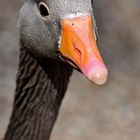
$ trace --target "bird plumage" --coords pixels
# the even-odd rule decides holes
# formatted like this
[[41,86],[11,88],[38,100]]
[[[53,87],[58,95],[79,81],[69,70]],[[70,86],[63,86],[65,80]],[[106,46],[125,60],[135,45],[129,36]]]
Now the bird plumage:
[[77,68],[82,72],[92,81],[98,84],[102,84],[105,82],[107,75],[107,71],[104,65],[96,46],[96,27],[92,9],[91,0],[26,0],[20,11],[19,20],[20,52],[18,71],[17,75],[15,97],[14,99],[13,110],[10,121],[4,140],[48,140],[55,122],[58,115],[62,100],[65,94],[73,68],[73,66]]

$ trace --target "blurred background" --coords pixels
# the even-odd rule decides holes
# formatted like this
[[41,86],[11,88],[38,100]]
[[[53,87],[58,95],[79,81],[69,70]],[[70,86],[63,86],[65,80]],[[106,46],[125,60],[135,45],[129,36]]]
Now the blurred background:
[[[75,71],[71,79],[70,85],[63,103],[59,117],[52,134],[51,140],[133,140],[140,140],[140,0],[94,0],[94,11],[97,22],[99,37],[99,47],[105,61],[109,69],[109,78],[108,83],[104,86],[99,87],[92,84],[81,74]],[[11,111],[15,85],[15,78],[17,69],[18,57],[18,49],[19,47],[18,42],[17,21],[19,8],[20,8],[24,0],[0,0],[0,140],[2,139],[8,123]]]

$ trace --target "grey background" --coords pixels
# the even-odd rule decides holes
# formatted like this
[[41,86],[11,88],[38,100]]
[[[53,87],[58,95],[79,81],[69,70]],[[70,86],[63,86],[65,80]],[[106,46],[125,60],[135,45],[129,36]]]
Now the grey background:
[[[94,10],[97,22],[100,42],[100,50],[109,69],[109,79],[106,85],[99,87],[92,84],[81,74],[75,71],[71,79],[70,85],[63,103],[59,117],[52,135],[52,140],[124,140],[140,140],[140,74],[140,4],[140,0],[94,0]],[[18,40],[17,23],[18,11],[23,0],[1,0],[0,3],[0,138],[1,140],[6,129],[11,111],[15,85],[15,80],[18,58]]]

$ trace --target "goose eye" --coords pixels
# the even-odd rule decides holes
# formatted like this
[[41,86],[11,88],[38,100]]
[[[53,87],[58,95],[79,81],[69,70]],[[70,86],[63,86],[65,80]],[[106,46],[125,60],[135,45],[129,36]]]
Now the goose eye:
[[49,9],[47,5],[43,2],[40,2],[39,4],[39,8],[40,14],[44,17],[49,15]]

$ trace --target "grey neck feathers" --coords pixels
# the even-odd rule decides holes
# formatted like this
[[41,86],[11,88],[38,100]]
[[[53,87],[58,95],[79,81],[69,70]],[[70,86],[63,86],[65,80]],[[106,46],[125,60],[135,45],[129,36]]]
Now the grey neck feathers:
[[19,66],[17,77],[17,84],[12,115],[10,121],[4,140],[49,140],[50,134],[53,127],[58,114],[61,103],[62,100],[66,91],[70,76],[71,76],[72,72],[72,67],[68,65],[61,62],[58,62],[54,60],[49,60],[45,62],[39,62],[30,55],[25,48],[21,47],[20,53]]

